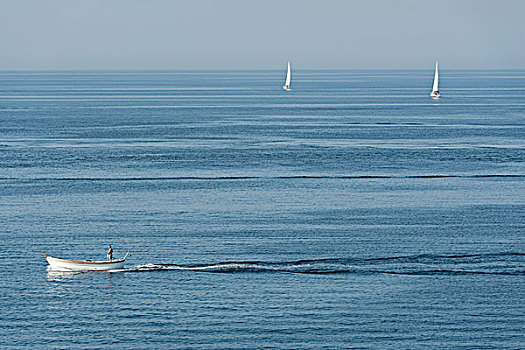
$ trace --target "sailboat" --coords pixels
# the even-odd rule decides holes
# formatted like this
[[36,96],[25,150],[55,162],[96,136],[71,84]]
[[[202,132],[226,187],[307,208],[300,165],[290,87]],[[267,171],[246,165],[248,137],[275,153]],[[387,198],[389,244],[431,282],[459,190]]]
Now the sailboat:
[[438,68],[438,63],[436,60],[435,72],[433,86],[432,91],[430,95],[430,97],[435,98],[439,98],[440,96],[438,88],[438,81],[439,77]]
[[291,73],[290,62],[288,62],[287,72],[286,77],[285,83],[283,87],[284,90],[289,91],[291,90],[290,86],[291,80]]

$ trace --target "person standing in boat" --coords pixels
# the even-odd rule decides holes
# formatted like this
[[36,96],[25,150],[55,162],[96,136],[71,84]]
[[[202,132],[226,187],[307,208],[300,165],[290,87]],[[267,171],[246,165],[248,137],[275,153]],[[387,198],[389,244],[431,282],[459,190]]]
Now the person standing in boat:
[[113,250],[111,246],[112,245],[108,245],[108,249],[107,256],[108,260],[112,261],[113,257]]

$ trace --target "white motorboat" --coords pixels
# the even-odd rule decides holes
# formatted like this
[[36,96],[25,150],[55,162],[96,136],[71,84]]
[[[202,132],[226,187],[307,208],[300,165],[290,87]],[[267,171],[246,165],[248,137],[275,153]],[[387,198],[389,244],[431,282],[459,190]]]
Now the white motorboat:
[[291,90],[290,83],[291,85],[291,71],[290,62],[288,62],[287,72],[286,77],[285,83],[283,87],[284,90],[289,91]]
[[79,260],[55,258],[48,256],[43,252],[44,255],[51,269],[57,271],[105,271],[118,269],[122,269],[125,263],[126,257],[130,255],[129,252],[121,259],[116,259],[104,261]]
[[436,60],[435,72],[433,86],[432,91],[430,95],[430,97],[435,98],[439,98],[440,96],[439,90],[438,87],[439,74],[438,71],[438,63]]

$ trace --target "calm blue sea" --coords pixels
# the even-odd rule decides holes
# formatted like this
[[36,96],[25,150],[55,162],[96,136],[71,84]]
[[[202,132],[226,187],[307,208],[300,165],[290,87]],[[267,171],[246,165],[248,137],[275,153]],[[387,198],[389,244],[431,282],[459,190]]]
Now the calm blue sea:
[[[525,337],[525,71],[441,71],[439,100],[429,99],[433,70],[421,71],[293,71],[292,92],[281,90],[285,71],[0,72],[0,347],[7,349],[524,349]],[[42,251],[52,256],[85,259],[104,259],[107,244],[112,244],[118,257],[131,252],[125,271],[71,274],[48,271]]]

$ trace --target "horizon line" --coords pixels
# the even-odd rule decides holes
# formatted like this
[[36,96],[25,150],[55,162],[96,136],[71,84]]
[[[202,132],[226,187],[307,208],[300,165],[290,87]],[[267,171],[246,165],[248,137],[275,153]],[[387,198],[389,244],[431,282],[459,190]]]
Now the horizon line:
[[[286,69],[282,68],[274,68],[272,69],[266,68],[256,69],[258,68],[234,69],[208,68],[194,68],[172,69],[131,68],[130,69],[96,68],[34,68],[6,69],[0,68],[0,73],[7,72],[251,72],[258,71],[260,72],[269,71],[267,72],[282,71]],[[294,71],[374,71],[422,71],[433,70],[434,66],[427,68],[304,68],[294,69]],[[451,71],[525,71],[525,67],[521,68],[449,68],[443,69],[440,65],[440,70]]]

